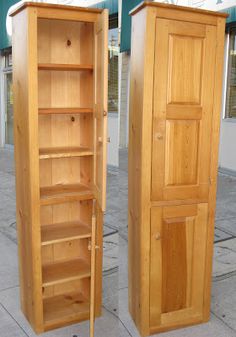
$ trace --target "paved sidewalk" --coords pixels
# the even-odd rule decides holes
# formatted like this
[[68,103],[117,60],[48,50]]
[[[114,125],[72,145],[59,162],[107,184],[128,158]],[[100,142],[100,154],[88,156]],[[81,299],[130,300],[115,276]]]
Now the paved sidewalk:
[[[128,313],[127,306],[128,292],[127,260],[127,150],[120,150],[120,170],[109,170],[108,177],[107,210],[104,227],[104,261],[103,284],[103,316],[96,320],[96,337],[138,337],[139,335]],[[188,328],[160,334],[155,336],[164,337],[236,337],[236,206],[236,178],[220,175],[219,176],[215,239],[215,248],[211,321],[205,324]],[[0,151],[0,337],[36,337],[20,310],[19,301],[18,271],[17,254],[17,244],[15,218],[15,198],[13,152],[5,149]],[[88,323],[86,322],[49,332],[41,335],[47,337],[88,337]],[[118,273],[118,261],[119,263],[119,276]]]

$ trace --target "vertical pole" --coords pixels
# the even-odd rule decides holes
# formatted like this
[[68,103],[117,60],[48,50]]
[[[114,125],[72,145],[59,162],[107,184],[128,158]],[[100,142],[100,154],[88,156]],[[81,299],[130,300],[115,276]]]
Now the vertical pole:
[[90,337],[94,337],[94,333],[95,313],[95,278],[96,258],[96,224],[95,207],[95,203],[94,201],[93,208],[92,222],[91,239],[91,271],[90,290]]

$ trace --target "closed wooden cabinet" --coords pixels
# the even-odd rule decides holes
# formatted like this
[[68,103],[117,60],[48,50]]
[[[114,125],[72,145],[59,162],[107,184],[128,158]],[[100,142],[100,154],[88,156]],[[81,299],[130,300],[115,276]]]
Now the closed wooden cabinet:
[[216,192],[219,128],[220,118],[225,18],[223,14],[170,5],[145,2],[132,11],[132,40],[131,63],[129,167],[129,308],[132,316],[142,336],[166,330],[206,321],[209,319],[214,220]]
[[[14,89],[14,115],[16,176],[17,218],[20,274],[21,306],[26,317],[34,329],[38,333],[58,327],[88,319],[91,306],[95,308],[96,317],[101,314],[102,272],[102,242],[103,212],[105,208],[106,191],[107,95],[107,51],[108,15],[107,10],[90,9],[30,2],[25,2],[11,13],[13,19],[13,67]],[[91,241],[97,247],[95,259],[91,259]],[[95,276],[96,289],[91,288],[91,274]],[[94,298],[89,295],[93,292]]]

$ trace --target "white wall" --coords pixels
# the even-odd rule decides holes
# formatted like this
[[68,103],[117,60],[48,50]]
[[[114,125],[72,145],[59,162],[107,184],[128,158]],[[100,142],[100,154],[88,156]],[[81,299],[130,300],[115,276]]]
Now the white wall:
[[118,113],[109,113],[108,116],[108,137],[110,138],[110,142],[108,142],[108,154],[107,163],[108,165],[118,167],[119,165],[119,154],[118,150],[119,146],[119,117]]

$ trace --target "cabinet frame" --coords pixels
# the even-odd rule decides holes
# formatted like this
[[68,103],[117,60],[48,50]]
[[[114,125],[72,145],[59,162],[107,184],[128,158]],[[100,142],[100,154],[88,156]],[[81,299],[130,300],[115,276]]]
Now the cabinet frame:
[[[40,209],[49,205],[57,205],[64,202],[71,203],[86,200],[96,201],[95,215],[96,219],[96,246],[100,247],[96,252],[96,269],[95,276],[96,280],[95,299],[95,316],[101,316],[102,286],[102,237],[103,213],[105,209],[106,183],[107,103],[107,77],[108,59],[107,55],[108,11],[97,9],[29,2],[24,2],[10,14],[13,18],[13,79],[14,101],[14,127],[16,174],[16,209],[18,240],[21,309],[37,334],[51,329],[89,319],[89,309],[76,317],[67,317],[49,322],[45,322],[43,303],[43,285],[49,286],[54,283],[58,284],[57,280],[52,280],[49,273],[49,280],[43,281],[42,252],[47,250],[49,245],[56,245],[60,242],[71,240],[70,235],[66,240],[63,224],[58,238],[52,239],[53,232],[44,233],[44,241],[42,241]],[[96,51],[100,53],[99,59],[100,75],[102,91],[97,94],[97,98],[93,98],[93,105],[91,109],[73,108],[43,108],[38,106],[38,71],[90,71],[90,66],[83,68],[65,64],[61,65],[38,64],[38,19],[59,20],[71,22],[84,22],[93,24],[95,40],[97,32],[101,32],[102,39],[93,47],[94,74],[97,70]],[[95,186],[97,182],[92,174],[91,191],[80,195],[73,194],[52,200],[47,197],[42,199],[43,190],[40,186],[40,161],[59,160],[75,157],[81,158],[85,156],[92,156],[92,166],[101,165],[102,174],[100,176],[100,192],[96,191]],[[39,152],[39,138],[38,121],[41,115],[58,114],[91,114],[94,128],[96,117],[101,117],[100,125],[97,129],[101,128],[100,140],[97,133],[93,133],[93,153],[79,149],[73,149],[69,152],[64,149],[58,151],[47,149]],[[70,227],[74,244],[78,240],[85,240],[83,246],[89,239],[90,235],[84,227],[74,228],[72,223]],[[93,73],[93,91],[97,93],[97,86],[96,79]],[[98,159],[95,146],[99,146],[99,157]],[[70,278],[65,278],[63,282],[74,278],[70,274]],[[97,99],[101,102],[97,109]],[[83,277],[87,275],[85,269]],[[81,301],[80,297],[74,300]],[[60,301],[59,297],[54,299]]]
[[[224,35],[226,14],[184,7],[144,1],[131,12],[132,20],[131,65],[130,98],[129,141],[129,201],[129,216],[129,310],[138,329],[142,336],[207,321],[210,317],[210,306],[212,263],[214,232],[214,223],[216,200],[217,174],[219,135],[221,103],[223,63],[224,59]],[[217,42],[216,51],[214,90],[212,132],[212,147],[209,180],[209,193],[207,198],[188,199],[184,200],[167,200],[151,198],[151,176],[152,164],[153,100],[155,95],[154,88],[155,40],[156,18],[203,24],[216,27]],[[151,223],[151,213],[154,208],[182,205],[193,205],[199,203],[208,203],[208,221],[206,239],[205,274],[203,302],[203,313],[200,319],[196,320],[190,317],[188,321],[178,322],[174,325],[150,324],[150,284],[151,280],[150,271]]]

